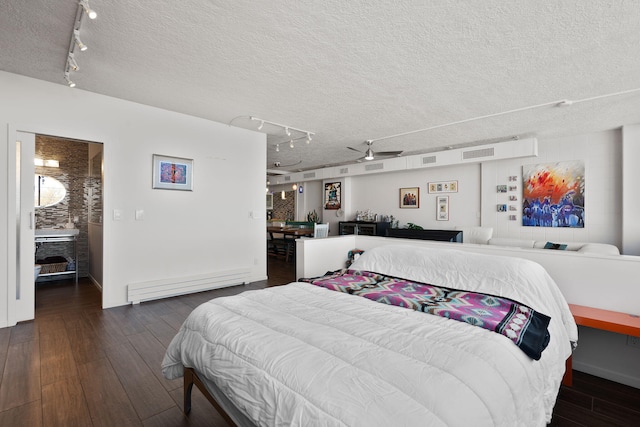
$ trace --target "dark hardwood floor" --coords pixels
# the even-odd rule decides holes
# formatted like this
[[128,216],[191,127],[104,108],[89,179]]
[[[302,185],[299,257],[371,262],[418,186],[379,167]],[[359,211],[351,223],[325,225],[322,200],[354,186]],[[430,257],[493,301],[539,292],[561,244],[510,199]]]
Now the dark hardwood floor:
[[[0,426],[227,426],[223,420],[195,387],[193,390],[193,409],[188,419],[182,415],[182,383],[180,379],[171,381],[164,379],[160,371],[160,364],[167,346],[188,314],[198,305],[212,298],[235,294],[244,290],[288,283],[295,278],[294,263],[270,257],[268,269],[269,280],[246,285],[105,310],[100,309],[100,291],[86,279],[76,286],[72,281],[61,281],[38,285],[36,293],[36,320],[0,330]],[[553,426],[640,426],[640,390],[574,371],[574,388],[563,387],[554,413]]]

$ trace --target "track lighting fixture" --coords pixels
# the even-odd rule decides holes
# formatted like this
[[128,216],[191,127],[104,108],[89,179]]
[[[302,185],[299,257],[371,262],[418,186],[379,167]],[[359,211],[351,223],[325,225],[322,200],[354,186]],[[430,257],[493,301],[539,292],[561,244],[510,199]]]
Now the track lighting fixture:
[[294,144],[293,140],[290,140],[289,145],[290,148],[294,148]]
[[75,42],[78,47],[81,51],[83,51],[87,50],[87,46],[83,43],[82,42],[79,35],[79,30],[74,30],[74,34]]
[[276,152],[279,152],[280,151],[279,146],[279,144],[276,144]]
[[76,48],[82,51],[87,51],[87,46],[80,40],[80,30],[82,25],[82,21],[85,14],[91,19],[95,19],[97,17],[97,13],[89,7],[88,0],[82,0],[78,2],[75,22],[72,31],[69,46],[67,58],[64,70],[64,76],[67,83],[70,87],[76,87],[75,83],[70,79],[70,73],[80,70],[75,58]]
[[97,13],[92,9],[90,7],[88,3],[88,0],[81,0],[79,3],[83,8],[85,12],[91,20],[96,19],[97,15]]
[[310,133],[307,133],[307,137],[306,142],[307,144],[311,144],[310,143],[312,139]]
[[[261,122],[256,130],[262,130],[265,124],[278,127],[284,130],[284,131],[287,136],[291,136],[293,132],[297,132],[301,134],[309,140],[307,141],[311,141],[311,136],[316,134],[309,131],[297,128],[263,119],[252,116],[249,116],[249,120]],[[303,138],[297,137],[294,139],[301,139]],[[236,119],[234,118],[232,121]]]

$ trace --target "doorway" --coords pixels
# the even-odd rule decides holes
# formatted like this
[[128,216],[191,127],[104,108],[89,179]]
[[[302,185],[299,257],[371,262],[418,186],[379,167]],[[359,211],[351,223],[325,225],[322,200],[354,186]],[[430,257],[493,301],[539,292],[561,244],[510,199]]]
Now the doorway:
[[[103,144],[63,137],[18,132],[20,142],[16,144],[17,174],[17,191],[20,195],[17,231],[19,249],[16,301],[18,321],[34,319],[36,305],[41,312],[53,288],[57,297],[71,301],[87,286],[95,289],[81,294],[97,300],[92,302],[101,306],[103,251],[102,215],[103,205]],[[19,221],[27,216],[29,221]]]

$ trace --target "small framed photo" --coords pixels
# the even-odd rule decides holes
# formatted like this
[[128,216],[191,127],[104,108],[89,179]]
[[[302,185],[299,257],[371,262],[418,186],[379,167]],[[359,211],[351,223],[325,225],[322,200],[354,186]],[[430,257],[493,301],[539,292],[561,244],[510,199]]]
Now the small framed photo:
[[500,193],[506,193],[507,191],[507,185],[497,185],[497,192]]
[[411,187],[409,188],[400,188],[399,203],[399,208],[419,208],[420,191],[420,187]]
[[166,156],[153,154],[153,179],[152,188],[157,189],[164,189],[177,190],[192,191],[193,169],[193,160],[184,158]]
[[437,207],[436,219],[439,221],[449,221],[449,196],[436,196],[436,209]]
[[507,205],[505,204],[498,204],[497,207],[497,211],[500,212],[506,212],[507,210]]
[[452,181],[432,182],[428,182],[428,193],[451,193],[458,192],[458,183],[457,179]]

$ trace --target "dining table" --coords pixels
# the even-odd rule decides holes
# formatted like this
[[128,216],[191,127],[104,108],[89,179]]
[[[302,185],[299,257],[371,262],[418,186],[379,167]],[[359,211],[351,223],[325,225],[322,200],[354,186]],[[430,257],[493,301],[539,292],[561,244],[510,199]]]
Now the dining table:
[[[307,227],[283,226],[267,226],[267,233],[269,234],[268,245],[268,251],[275,255],[284,255],[288,262],[291,258],[295,258],[294,253],[295,249],[294,240],[300,237],[308,237],[314,235],[314,229]],[[274,234],[281,234],[283,238],[274,238]]]

